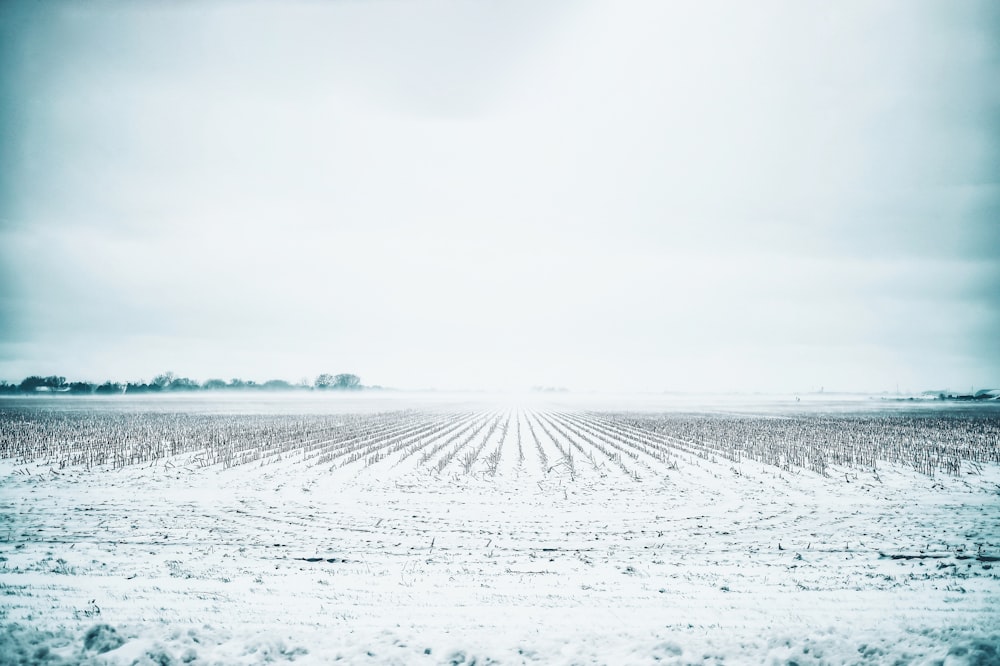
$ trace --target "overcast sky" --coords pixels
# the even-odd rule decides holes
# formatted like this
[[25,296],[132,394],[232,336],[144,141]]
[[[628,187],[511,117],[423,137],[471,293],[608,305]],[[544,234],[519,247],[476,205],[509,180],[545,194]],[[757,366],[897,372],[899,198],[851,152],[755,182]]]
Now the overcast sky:
[[74,379],[147,379],[166,370],[195,378],[310,379],[320,372],[355,372],[366,382],[405,388],[520,388],[536,385],[622,390],[917,390],[1000,385],[1000,2],[936,2],[565,2],[344,0],[340,2],[4,2],[0,7],[0,378],[16,382],[29,374],[62,374]]

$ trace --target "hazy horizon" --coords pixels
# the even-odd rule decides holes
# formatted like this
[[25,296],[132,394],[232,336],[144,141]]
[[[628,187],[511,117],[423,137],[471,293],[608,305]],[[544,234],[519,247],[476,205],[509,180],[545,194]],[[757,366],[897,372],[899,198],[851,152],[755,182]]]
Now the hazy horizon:
[[1000,5],[989,2],[549,2],[358,2],[38,3],[11,1],[0,9],[0,380],[52,374],[92,381],[146,379],[166,371],[193,378],[313,380],[320,373],[354,372],[366,383],[404,389],[522,390],[537,385],[592,391],[882,392],[995,388],[1000,382],[1000,93]]
[[[182,373],[169,372],[133,377],[62,376],[68,385],[73,382],[87,382],[95,387],[105,382],[117,383],[123,390],[128,383],[151,384],[157,375],[169,374],[177,378],[195,380],[200,386],[209,381],[223,380],[230,386],[201,388],[194,390],[186,388],[136,393],[129,392],[130,396],[158,399],[166,396],[187,397],[215,397],[243,394],[253,395],[283,393],[299,393],[304,390],[321,394],[355,396],[365,392],[374,395],[390,393],[468,396],[478,395],[556,397],[561,395],[650,396],[698,397],[702,396],[763,397],[787,398],[797,396],[913,396],[943,392],[951,394],[969,394],[985,390],[998,390],[994,385],[984,385],[924,387],[896,387],[889,389],[846,388],[819,386],[796,389],[777,389],[773,390],[709,388],[697,389],[643,389],[597,388],[581,389],[563,386],[515,386],[504,388],[417,386],[405,387],[383,385],[374,381],[366,382],[355,389],[333,388],[324,389],[315,386],[315,377],[304,377],[293,381],[285,377],[266,377],[240,376],[232,378],[189,376]],[[265,386],[265,382],[276,381],[286,383],[286,386]],[[0,382],[17,385],[19,381],[0,377]],[[246,385],[232,386],[233,381],[242,381]],[[46,376],[32,372],[28,377]],[[52,395],[48,392],[38,395]]]

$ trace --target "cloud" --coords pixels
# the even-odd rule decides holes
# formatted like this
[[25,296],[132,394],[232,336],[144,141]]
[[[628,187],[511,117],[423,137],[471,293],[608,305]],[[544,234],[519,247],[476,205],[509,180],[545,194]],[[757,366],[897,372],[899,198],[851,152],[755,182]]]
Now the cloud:
[[799,3],[399,3],[395,2],[136,5],[116,2],[92,5],[7,3],[0,12],[2,153],[0,164],[0,374],[149,375],[169,367],[189,375],[299,375],[347,369],[378,383],[406,386],[523,386],[537,384],[627,388],[886,388],[905,377],[918,386],[993,381],[1000,367],[992,337],[1000,320],[997,133],[1000,97],[989,83],[1000,53],[994,38],[999,14],[991,4]]

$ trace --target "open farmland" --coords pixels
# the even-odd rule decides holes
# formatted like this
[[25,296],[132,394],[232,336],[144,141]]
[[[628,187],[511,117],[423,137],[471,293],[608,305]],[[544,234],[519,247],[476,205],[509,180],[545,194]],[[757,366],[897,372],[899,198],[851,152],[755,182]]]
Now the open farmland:
[[261,663],[269,661],[391,663],[998,663],[1000,636],[1000,411],[996,406],[948,407],[863,401],[847,403],[639,403],[557,400],[525,402],[385,399],[228,402],[24,399],[0,402],[0,581],[5,663]]

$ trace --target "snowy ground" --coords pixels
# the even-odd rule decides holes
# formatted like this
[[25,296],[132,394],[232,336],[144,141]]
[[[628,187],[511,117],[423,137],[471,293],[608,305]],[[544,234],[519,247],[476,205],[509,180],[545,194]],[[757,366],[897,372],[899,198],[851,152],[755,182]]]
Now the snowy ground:
[[452,406],[421,410],[385,428],[384,437],[415,444],[376,458],[327,460],[288,453],[228,468],[202,465],[193,452],[117,469],[0,461],[0,663],[211,664],[308,663],[551,663],[1000,664],[1000,465],[932,477],[885,464],[875,474],[833,467],[826,474],[686,455],[660,460],[644,453],[616,462],[594,447],[616,441],[607,422],[583,410]]

